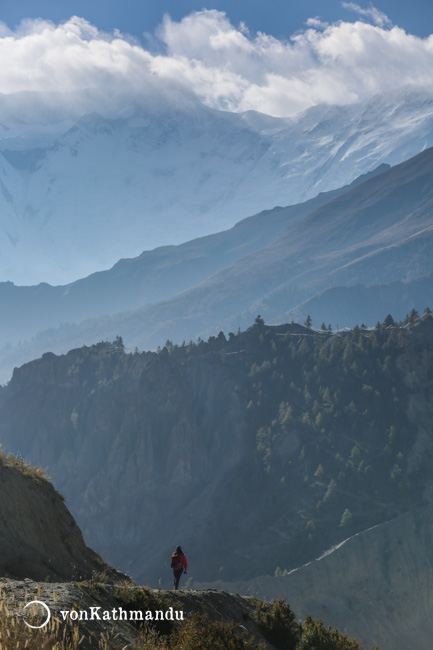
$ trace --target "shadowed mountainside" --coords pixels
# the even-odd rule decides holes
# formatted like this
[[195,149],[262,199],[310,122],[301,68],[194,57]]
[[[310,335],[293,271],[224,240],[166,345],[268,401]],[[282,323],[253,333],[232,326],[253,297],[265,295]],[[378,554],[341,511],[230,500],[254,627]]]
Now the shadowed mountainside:
[[[372,331],[357,329],[343,334],[317,333],[295,324],[271,327],[259,322],[245,332],[225,338],[222,333],[206,342],[177,347],[169,344],[158,353],[125,354],[121,341],[74,350],[61,357],[49,354],[16,370],[10,383],[0,391],[1,444],[48,468],[93,547],[140,582],[168,580],[170,548],[178,538],[195,558],[195,574],[206,580],[251,578],[265,572],[272,575],[277,566],[294,569],[348,536],[399,515],[420,500],[430,485],[429,460],[433,455],[431,432],[431,394],[432,320],[428,315],[412,327],[378,328]],[[209,564],[209,555],[219,560]]]

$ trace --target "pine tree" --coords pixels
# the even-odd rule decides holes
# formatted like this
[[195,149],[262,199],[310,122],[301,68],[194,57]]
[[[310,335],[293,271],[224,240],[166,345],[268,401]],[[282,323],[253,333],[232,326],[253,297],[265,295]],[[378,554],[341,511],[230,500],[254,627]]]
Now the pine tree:
[[349,509],[347,508],[346,508],[342,516],[341,521],[339,525],[341,527],[347,527],[351,525],[352,523],[352,515]]

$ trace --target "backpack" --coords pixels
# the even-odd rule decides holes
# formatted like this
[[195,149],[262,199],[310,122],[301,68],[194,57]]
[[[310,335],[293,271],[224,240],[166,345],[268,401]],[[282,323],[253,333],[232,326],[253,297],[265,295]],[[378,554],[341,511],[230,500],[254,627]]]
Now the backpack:
[[184,568],[184,564],[181,560],[182,556],[183,555],[177,552],[172,553],[171,563],[171,567],[175,570],[179,570]]

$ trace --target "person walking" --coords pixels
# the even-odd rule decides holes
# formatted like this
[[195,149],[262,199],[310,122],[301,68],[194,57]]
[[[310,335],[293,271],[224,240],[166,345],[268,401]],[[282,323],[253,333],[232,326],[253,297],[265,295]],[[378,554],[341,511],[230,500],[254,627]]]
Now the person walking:
[[173,570],[174,582],[174,590],[178,590],[180,578],[183,573],[187,574],[187,561],[186,557],[183,552],[181,546],[177,546],[175,551],[173,552],[171,560],[171,566]]

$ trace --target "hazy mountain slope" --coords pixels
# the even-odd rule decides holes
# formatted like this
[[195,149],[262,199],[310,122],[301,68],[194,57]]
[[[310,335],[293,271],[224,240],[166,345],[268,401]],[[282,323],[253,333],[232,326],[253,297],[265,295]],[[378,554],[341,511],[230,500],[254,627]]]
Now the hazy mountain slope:
[[275,208],[244,219],[229,230],[175,246],[169,246],[143,252],[139,257],[117,262],[112,269],[100,272],[65,286],[52,286],[45,283],[35,286],[21,287],[9,282],[0,284],[0,306],[3,316],[0,325],[0,337],[9,343],[32,337],[40,330],[67,322],[79,322],[88,318],[108,314],[112,314],[166,299],[197,284],[228,264],[272,242],[311,212],[367,178],[386,169],[384,165],[374,171],[355,180],[350,186],[322,194],[304,203],[283,208]]
[[[2,352],[2,380],[7,381],[12,367],[38,356],[45,351],[64,352],[73,347],[103,339],[113,339],[118,333],[123,336],[128,347],[153,348],[163,344],[168,339],[179,341],[210,336],[215,330],[236,331],[238,327],[246,327],[259,312],[267,321],[280,322],[302,303],[330,288],[363,284],[370,285],[410,281],[430,275],[433,271],[431,249],[433,197],[433,149],[428,149],[417,156],[361,183],[308,215],[276,241],[237,260],[194,287],[162,302],[132,311],[41,332],[30,342],[15,348],[4,348]],[[359,319],[350,322],[341,304],[332,325],[353,324]],[[414,306],[409,293],[404,291],[399,309],[406,313]],[[367,312],[364,317],[370,325],[386,315]],[[427,304],[430,290],[428,276],[420,299]]]
[[[287,205],[308,199],[319,192],[342,186],[383,162],[395,164],[433,144],[433,92],[414,86],[376,96],[366,103],[346,106],[318,106],[290,119],[274,118],[256,113],[234,114],[208,109],[189,97],[179,97],[170,105],[165,97],[157,106],[138,102],[108,115],[87,114],[49,146],[35,149],[30,124],[26,123],[18,151],[11,146],[10,138],[0,141],[1,161],[4,169],[0,202],[3,253],[0,278],[24,284],[46,281],[65,282],[109,266],[121,257],[138,255],[145,249],[176,243],[230,227],[241,218],[276,205]],[[56,113],[53,119],[60,125],[61,117]],[[21,139],[14,124],[15,138]],[[31,147],[23,146],[26,136]]]
[[[177,341],[209,335],[216,329],[228,331],[247,326],[257,313],[274,322],[301,303],[324,290],[334,287],[412,280],[433,273],[431,245],[433,198],[433,148],[368,180],[313,212],[273,243],[242,258],[221,270],[197,286],[159,304],[109,318],[90,321],[79,327],[71,327],[39,335],[25,354],[40,353],[45,349],[64,351],[73,345],[122,334],[129,347],[156,347],[169,338]],[[414,306],[407,293],[407,303],[400,306],[407,312]],[[385,315],[374,315],[373,323]]]
[[433,625],[430,614],[432,603],[433,556],[431,551],[433,536],[433,508],[430,504],[417,507],[395,519],[353,536],[322,557],[283,576],[277,577],[263,576],[249,582],[197,584],[197,588],[215,588],[236,593],[246,594],[267,600],[275,598],[285,598],[297,612],[304,616],[310,613],[345,632],[355,636],[361,643],[378,645],[381,650],[410,650],[414,648],[426,650],[430,647]]
[[352,285],[360,282],[373,284],[401,280],[409,280],[432,272],[431,239],[433,200],[433,150],[429,149],[418,156],[362,184],[314,212],[274,243],[242,259],[216,274],[200,286],[168,302],[142,312],[142,322],[164,322],[180,313],[179,325],[185,317],[199,322],[196,332],[206,331],[204,325],[211,322],[219,326],[235,327],[244,311],[250,316],[258,312],[270,319],[279,317],[283,306],[288,309],[321,290],[340,285]]
[[314,326],[319,327],[321,322],[331,323],[336,327],[349,327],[356,323],[361,324],[364,320],[366,324],[373,325],[381,318],[390,313],[395,320],[403,320],[411,307],[422,313],[423,309],[432,302],[433,290],[433,275],[431,274],[414,280],[406,282],[397,281],[386,284],[377,284],[369,286],[361,285],[356,285],[348,287],[337,287],[326,290],[283,314],[279,318],[284,321],[293,320],[303,323],[308,314],[312,317]]

